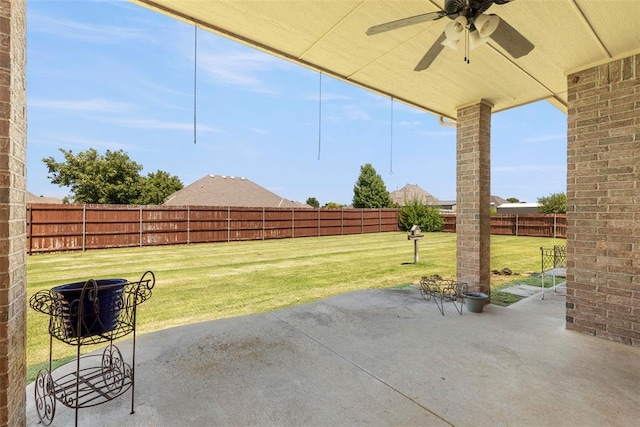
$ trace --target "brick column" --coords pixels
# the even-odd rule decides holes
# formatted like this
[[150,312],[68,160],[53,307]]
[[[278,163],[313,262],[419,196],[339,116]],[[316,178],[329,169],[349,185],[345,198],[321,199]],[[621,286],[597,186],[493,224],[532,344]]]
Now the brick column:
[[640,54],[568,75],[568,102],[567,253],[568,259],[566,328],[635,346],[640,344]]
[[26,33],[25,24],[26,0],[0,0],[0,425],[18,426],[26,424],[25,366],[26,362],[26,197],[25,189],[26,177],[25,165],[26,157],[26,111],[25,66]]
[[459,109],[457,117],[457,195],[456,218],[457,248],[457,280],[472,285],[481,285],[484,292],[489,293],[490,276],[490,146],[491,104],[483,101],[477,104]]

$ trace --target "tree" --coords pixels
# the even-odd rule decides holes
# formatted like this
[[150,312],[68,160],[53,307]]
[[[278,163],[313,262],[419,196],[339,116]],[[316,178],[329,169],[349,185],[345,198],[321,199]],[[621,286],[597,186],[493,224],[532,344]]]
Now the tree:
[[64,200],[76,203],[125,204],[162,203],[167,196],[183,187],[182,182],[176,177],[162,171],[153,172],[146,177],[139,176],[143,167],[131,159],[123,150],[113,151],[107,150],[104,155],[100,155],[96,149],[92,148],[75,156],[71,150],[60,149],[66,159],[62,162],[58,162],[52,157],[42,159],[48,169],[48,177],[52,183],[64,187],[69,187],[72,195]]
[[156,205],[164,203],[166,198],[173,193],[183,188],[183,184],[177,176],[173,176],[164,171],[159,170],[153,173],[149,173],[146,178],[143,178],[141,182],[141,192],[135,204],[143,204]]
[[418,225],[423,232],[432,232],[441,231],[442,227],[444,224],[444,220],[438,207],[433,205],[426,205],[416,198],[404,202],[405,206],[400,207],[398,219],[398,223],[401,230],[406,231],[410,230],[413,225]]
[[352,203],[354,208],[383,208],[392,207],[393,203],[391,199],[381,176],[376,171],[371,164],[367,164],[361,166],[359,177],[354,186],[354,194]]
[[519,199],[514,197],[511,197],[506,199],[506,201],[509,203],[520,203],[520,200]]
[[554,193],[546,197],[542,197],[538,198],[538,202],[540,205],[537,212],[546,214],[555,213],[566,213],[567,209],[567,198],[565,193],[561,192],[562,193]]
[[318,200],[314,197],[310,197],[306,200],[306,204],[313,207],[317,208],[320,207],[320,204]]

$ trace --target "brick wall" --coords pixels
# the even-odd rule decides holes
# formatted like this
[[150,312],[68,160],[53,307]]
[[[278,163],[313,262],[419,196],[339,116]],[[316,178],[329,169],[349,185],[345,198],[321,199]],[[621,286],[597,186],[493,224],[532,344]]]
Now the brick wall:
[[456,209],[457,255],[457,280],[472,285],[480,285],[488,287],[490,282],[490,145],[491,105],[481,101],[481,103],[459,109],[457,117],[457,204]]
[[26,197],[25,191],[26,177],[25,165],[26,157],[26,115],[25,60],[26,35],[25,22],[26,0],[0,0],[0,425],[18,426],[26,424],[25,410],[26,406],[25,384],[26,344]]
[[640,110],[640,54],[579,72],[568,76],[568,172],[567,191],[568,201],[567,224],[568,275],[567,286],[567,329],[578,331],[635,346],[640,345]]

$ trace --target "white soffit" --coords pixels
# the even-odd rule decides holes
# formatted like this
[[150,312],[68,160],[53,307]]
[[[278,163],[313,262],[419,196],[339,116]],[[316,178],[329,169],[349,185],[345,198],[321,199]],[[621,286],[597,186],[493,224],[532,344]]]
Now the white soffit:
[[463,63],[464,52],[445,48],[426,71],[417,72],[412,70],[443,31],[449,19],[426,22],[371,36],[364,34],[369,27],[398,19],[440,10],[445,0],[131,0],[141,5],[270,53],[444,117],[455,118],[458,107],[486,100],[494,105],[494,112],[545,99],[566,112],[568,73],[640,52],[640,0],[514,0],[504,5],[494,4],[487,13],[495,13],[535,44],[535,49],[525,56],[515,60],[492,41],[471,51],[471,64]]

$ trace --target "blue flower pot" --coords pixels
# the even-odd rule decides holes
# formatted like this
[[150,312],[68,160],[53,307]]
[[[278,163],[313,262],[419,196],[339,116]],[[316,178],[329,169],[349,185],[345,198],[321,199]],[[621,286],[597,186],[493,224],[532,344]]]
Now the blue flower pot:
[[[123,288],[127,281],[126,279],[101,279],[95,280],[97,287],[94,287],[91,281],[66,284],[51,289],[60,295],[60,303],[64,332],[67,337],[84,337],[103,334],[116,328],[121,305]],[[85,289],[84,296],[81,294]]]

